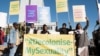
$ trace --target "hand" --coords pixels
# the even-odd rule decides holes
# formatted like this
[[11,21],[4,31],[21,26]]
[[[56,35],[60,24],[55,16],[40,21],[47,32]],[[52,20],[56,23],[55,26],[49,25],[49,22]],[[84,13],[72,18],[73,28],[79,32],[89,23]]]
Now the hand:
[[67,23],[70,25],[70,22]]
[[86,21],[88,21],[88,17],[86,17]]
[[96,23],[96,25],[99,25],[99,20],[97,20]]
[[9,46],[8,44],[9,48],[13,48],[14,44],[9,44]]

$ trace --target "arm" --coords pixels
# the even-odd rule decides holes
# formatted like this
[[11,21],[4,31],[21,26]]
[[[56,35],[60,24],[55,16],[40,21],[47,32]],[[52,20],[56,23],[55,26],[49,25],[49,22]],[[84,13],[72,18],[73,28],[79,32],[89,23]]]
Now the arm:
[[69,31],[73,30],[72,29],[72,27],[69,21]]
[[14,45],[14,40],[15,42],[14,37],[14,32],[15,31],[11,30],[10,31],[8,42],[8,45],[11,49]]
[[30,30],[29,27],[26,27],[26,34],[28,34]]
[[34,34],[37,34],[37,30],[35,28],[34,30]]
[[43,31],[41,31],[40,34],[43,34]]
[[86,16],[86,21],[87,19],[86,24],[86,25],[83,29],[83,30],[87,30],[88,26],[89,26],[89,22]]
[[13,44],[13,36],[14,38],[13,34],[13,30],[10,31],[9,39],[9,43],[12,44]]
[[57,27],[58,22],[56,22],[56,26],[55,31],[58,31],[56,32],[60,31],[58,29],[58,25]]
[[59,32],[58,26],[57,25],[55,31]]
[[49,34],[50,34],[49,30],[48,33]]

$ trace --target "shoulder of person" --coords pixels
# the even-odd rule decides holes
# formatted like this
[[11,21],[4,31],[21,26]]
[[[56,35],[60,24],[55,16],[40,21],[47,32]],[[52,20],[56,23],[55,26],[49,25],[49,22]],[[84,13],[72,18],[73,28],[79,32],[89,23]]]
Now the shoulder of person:
[[43,31],[40,32],[43,33]]
[[69,28],[66,28],[66,30],[69,30]]
[[37,30],[35,27],[34,30]]
[[49,32],[48,30],[47,32]]

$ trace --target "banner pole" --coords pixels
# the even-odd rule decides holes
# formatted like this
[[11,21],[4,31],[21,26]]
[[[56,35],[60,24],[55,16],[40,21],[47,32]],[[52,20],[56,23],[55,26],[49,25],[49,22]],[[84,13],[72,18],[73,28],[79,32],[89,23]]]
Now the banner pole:
[[98,0],[96,0],[97,8],[97,10],[99,10],[98,3],[99,3]]
[[69,9],[68,10],[68,20],[70,23],[70,18]]
[[70,18],[69,9],[68,11],[68,20],[70,24]]
[[[70,20],[70,16],[69,9],[69,5],[68,7],[68,21],[69,27],[71,25]],[[68,0],[67,0],[67,4],[68,2]]]
[[10,15],[10,8],[9,6],[9,10],[7,22],[7,27],[8,29],[6,31],[8,30],[8,34],[7,34],[9,38],[7,40],[8,44],[10,40],[10,27],[9,23]]
[[[24,22],[25,23],[25,34],[26,34],[27,23],[26,20]],[[31,0],[29,0],[29,3],[28,4],[31,5]],[[26,8],[26,6],[25,7]],[[25,12],[26,12],[26,11]],[[25,13],[26,14],[26,13]]]
[[[57,5],[56,7],[56,26],[58,26],[58,16],[57,9]],[[56,4],[56,0],[55,0],[55,4]]]
[[58,26],[58,13],[56,11],[56,26]]
[[29,5],[31,5],[31,0],[29,0]]

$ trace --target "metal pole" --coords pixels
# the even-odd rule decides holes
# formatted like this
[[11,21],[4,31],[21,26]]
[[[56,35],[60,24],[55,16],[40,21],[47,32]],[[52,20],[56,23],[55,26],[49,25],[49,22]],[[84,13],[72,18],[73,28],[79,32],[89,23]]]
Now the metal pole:
[[[69,5],[68,8],[68,24],[71,24],[70,23],[70,16],[69,9]],[[68,3],[68,0],[67,1]],[[70,26],[71,25],[69,25],[69,26]]]
[[[58,16],[57,9],[57,5],[56,7],[56,26],[58,26]],[[55,0],[55,4],[56,2],[56,0]]]
[[[68,20],[70,23],[70,18],[69,9],[69,5],[68,7]],[[67,2],[68,4],[68,0],[67,0]]]
[[58,26],[58,13],[56,11],[56,26]]
[[31,5],[31,0],[29,0],[29,5]]

